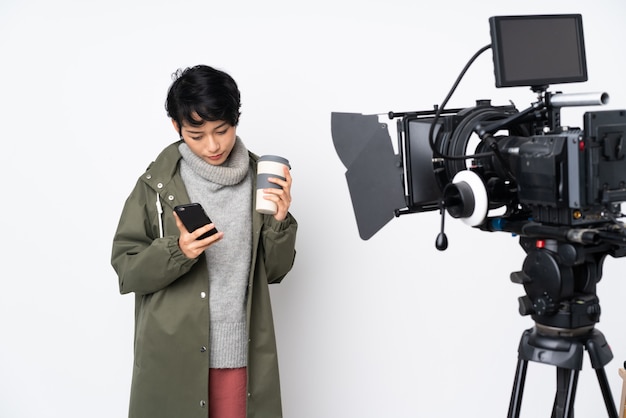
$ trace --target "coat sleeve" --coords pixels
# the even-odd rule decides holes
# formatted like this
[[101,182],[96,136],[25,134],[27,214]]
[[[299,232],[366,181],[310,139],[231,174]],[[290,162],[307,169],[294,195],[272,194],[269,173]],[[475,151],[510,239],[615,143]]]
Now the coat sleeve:
[[148,294],[163,289],[188,271],[198,259],[189,259],[183,254],[178,245],[178,235],[159,237],[158,226],[158,219],[160,215],[157,210],[156,201],[157,197],[155,192],[139,180],[133,191],[126,200],[113,241],[111,263],[118,276],[120,293],[124,294],[132,292],[139,294]]
[[279,283],[292,268],[295,260],[296,252],[295,247],[298,223],[295,218],[289,213],[286,219],[282,221],[277,221],[271,216],[266,216],[261,238],[264,251],[264,261],[268,283]]

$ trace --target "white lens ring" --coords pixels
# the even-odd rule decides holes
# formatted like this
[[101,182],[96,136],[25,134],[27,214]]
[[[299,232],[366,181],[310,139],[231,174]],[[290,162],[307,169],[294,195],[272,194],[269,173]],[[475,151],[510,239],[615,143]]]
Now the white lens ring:
[[482,224],[486,218],[488,207],[488,199],[486,190],[480,177],[474,172],[468,170],[464,170],[457,173],[453,179],[452,183],[455,184],[462,182],[467,183],[472,191],[474,198],[474,209],[472,213],[469,217],[461,218],[462,221],[466,224],[473,227]]

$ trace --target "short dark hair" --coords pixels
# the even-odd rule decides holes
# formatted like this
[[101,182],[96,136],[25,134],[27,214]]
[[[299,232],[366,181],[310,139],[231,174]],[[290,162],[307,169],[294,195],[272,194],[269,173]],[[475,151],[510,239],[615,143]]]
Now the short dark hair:
[[174,80],[168,91],[165,108],[169,117],[177,122],[180,130],[185,122],[195,126],[201,125],[206,121],[212,121],[223,120],[233,126],[237,126],[240,114],[240,92],[236,83],[232,77],[224,72],[206,65],[197,65],[183,70],[179,69],[171,76]]

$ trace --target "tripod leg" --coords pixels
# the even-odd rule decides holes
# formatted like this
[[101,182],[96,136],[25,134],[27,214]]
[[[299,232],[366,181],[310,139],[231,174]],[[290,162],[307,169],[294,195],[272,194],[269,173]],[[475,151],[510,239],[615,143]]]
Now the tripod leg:
[[574,403],[579,371],[575,369],[567,369],[559,367],[557,369],[557,391],[551,418],[574,418]]
[[597,368],[596,371],[597,376],[601,390],[608,413],[609,418],[618,418],[618,415],[606,375],[604,368]]
[[509,409],[507,417],[510,418],[519,418],[522,399],[527,368],[527,361],[520,358],[518,358],[515,377],[514,382],[514,386],[512,392]]

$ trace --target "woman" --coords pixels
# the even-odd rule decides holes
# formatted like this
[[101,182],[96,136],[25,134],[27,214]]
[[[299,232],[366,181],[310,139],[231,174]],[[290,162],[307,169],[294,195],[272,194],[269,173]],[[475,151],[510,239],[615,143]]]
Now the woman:
[[[282,416],[276,347],[268,284],[280,282],[291,269],[294,263],[297,222],[289,212],[292,179],[288,169],[284,169],[284,179],[276,177],[269,180],[280,188],[266,188],[264,198],[276,203],[278,210],[274,215],[263,215],[253,210],[257,156],[248,151],[236,132],[240,114],[240,94],[236,83],[228,74],[208,66],[200,65],[177,72],[167,94],[166,109],[180,140],[166,147],[140,178],[125,203],[113,241],[112,264],[118,275],[121,294],[135,292],[135,322],[134,363],[129,412],[129,418],[188,417],[234,418],[255,417],[277,418]],[[194,231],[187,230],[172,208],[191,202],[199,202],[214,222]],[[203,239],[196,239],[215,227],[219,232]]]

